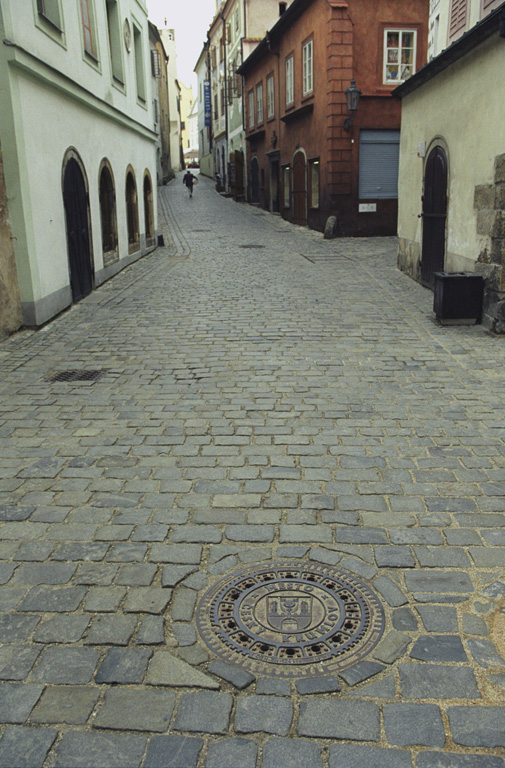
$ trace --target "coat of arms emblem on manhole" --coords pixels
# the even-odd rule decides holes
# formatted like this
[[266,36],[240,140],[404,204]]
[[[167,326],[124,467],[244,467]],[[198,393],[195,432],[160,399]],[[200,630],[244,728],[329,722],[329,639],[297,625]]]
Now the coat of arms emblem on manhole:
[[382,605],[370,587],[348,572],[323,564],[300,561],[280,561],[238,570],[220,580],[204,594],[197,611],[197,625],[201,636],[207,645],[217,656],[262,675],[281,676],[305,676],[336,671],[350,666],[370,653],[383,634],[385,621]]

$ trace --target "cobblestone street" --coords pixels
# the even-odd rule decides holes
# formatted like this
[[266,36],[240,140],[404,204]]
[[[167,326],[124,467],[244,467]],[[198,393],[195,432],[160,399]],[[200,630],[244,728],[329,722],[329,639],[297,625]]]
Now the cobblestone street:
[[[432,317],[433,294],[397,271],[395,238],[325,241],[320,233],[296,228],[273,214],[220,197],[209,180],[200,177],[193,200],[185,197],[181,175],[160,192],[160,219],[166,245],[130,267],[39,331],[22,331],[0,345],[0,768],[505,768],[505,341],[480,326],[441,327]],[[384,631],[377,644],[348,665],[320,665],[308,675],[281,676],[270,663],[242,663],[245,653],[214,654],[199,632],[199,604],[209,588],[242,569],[300,560],[307,567],[346,574],[382,605]]]

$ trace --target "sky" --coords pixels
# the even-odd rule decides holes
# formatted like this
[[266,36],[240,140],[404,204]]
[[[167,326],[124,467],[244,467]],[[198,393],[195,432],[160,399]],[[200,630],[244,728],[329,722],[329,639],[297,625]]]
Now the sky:
[[146,0],[148,10],[149,20],[160,29],[165,27],[165,18],[167,22],[167,27],[175,30],[175,37],[177,49],[177,63],[178,79],[188,86],[193,85],[193,92],[196,96],[196,77],[193,70],[203,46],[207,32],[216,10],[216,0]]

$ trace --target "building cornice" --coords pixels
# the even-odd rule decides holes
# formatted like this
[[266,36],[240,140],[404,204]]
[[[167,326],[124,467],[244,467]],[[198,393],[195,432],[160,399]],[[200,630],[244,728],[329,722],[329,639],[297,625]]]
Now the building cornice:
[[500,37],[505,38],[505,2],[478,23],[450,46],[429,62],[407,80],[392,91],[393,96],[401,99],[421,87],[457,61],[461,59],[488,39],[498,32]]

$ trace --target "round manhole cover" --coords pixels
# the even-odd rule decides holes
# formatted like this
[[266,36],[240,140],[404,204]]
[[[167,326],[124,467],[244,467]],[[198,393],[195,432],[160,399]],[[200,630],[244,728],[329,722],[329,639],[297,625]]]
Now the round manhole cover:
[[209,648],[218,656],[260,675],[287,676],[306,676],[330,672],[351,666],[370,652],[382,636],[385,623],[384,612],[377,597],[368,586],[349,573],[326,565],[296,561],[282,561],[241,569],[222,579],[205,593],[198,607],[197,624],[201,636]]

